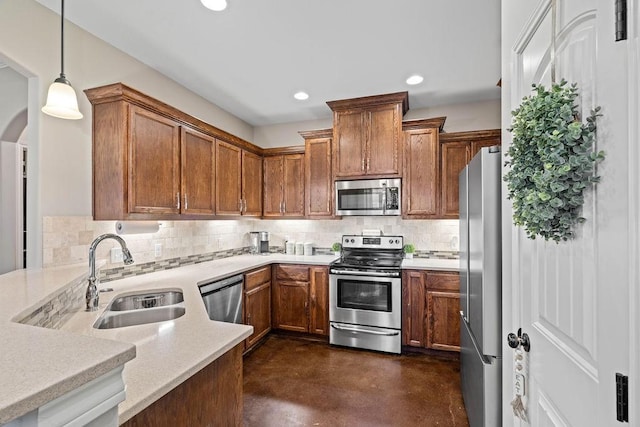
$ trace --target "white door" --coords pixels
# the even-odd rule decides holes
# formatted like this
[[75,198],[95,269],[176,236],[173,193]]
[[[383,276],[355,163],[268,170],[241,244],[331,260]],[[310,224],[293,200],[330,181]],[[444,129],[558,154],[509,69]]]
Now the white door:
[[[555,0],[555,53],[556,82],[564,79],[578,84],[581,96],[579,100],[584,118],[594,106],[601,106],[604,116],[598,119],[597,149],[606,151],[606,160],[597,167],[602,182],[586,194],[583,215],[588,221],[576,228],[576,238],[566,243],[546,242],[542,239],[530,240],[521,229],[512,225],[510,203],[505,199],[503,210],[504,256],[503,331],[504,338],[503,411],[504,425],[528,425],[514,418],[510,403],[514,397],[513,380],[513,350],[506,345],[506,335],[521,327],[531,338],[525,400],[530,426],[617,426],[615,402],[615,372],[629,374],[631,360],[629,338],[638,331],[630,323],[630,282],[636,279],[632,270],[637,261],[633,251],[637,248],[637,233],[629,228],[635,215],[630,203],[638,192],[637,185],[629,179],[632,150],[629,145],[629,87],[630,75],[628,42],[614,42],[614,0]],[[503,129],[510,127],[511,113],[530,92],[532,83],[542,83],[548,87],[551,83],[553,0],[510,0],[502,2],[503,36]],[[506,129],[503,133],[504,152],[512,138]]]

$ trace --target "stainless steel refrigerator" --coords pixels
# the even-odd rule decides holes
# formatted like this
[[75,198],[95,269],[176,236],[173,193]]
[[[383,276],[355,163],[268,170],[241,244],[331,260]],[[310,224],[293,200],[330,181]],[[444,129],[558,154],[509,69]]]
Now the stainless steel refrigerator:
[[461,173],[459,178],[460,204],[460,267],[461,365],[461,385],[465,406],[471,427],[493,427],[502,425],[501,384],[502,380],[501,323],[501,179],[500,173],[501,165],[500,147],[482,148]]

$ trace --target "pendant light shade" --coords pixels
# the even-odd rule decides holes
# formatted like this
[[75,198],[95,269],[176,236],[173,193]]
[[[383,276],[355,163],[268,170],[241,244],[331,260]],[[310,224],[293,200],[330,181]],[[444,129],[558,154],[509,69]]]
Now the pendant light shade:
[[64,0],[61,0],[61,70],[60,77],[55,80],[50,86],[48,92],[46,105],[41,109],[44,113],[54,117],[65,119],[81,119],[83,116],[79,109],[76,94],[70,83],[66,78],[64,72]]

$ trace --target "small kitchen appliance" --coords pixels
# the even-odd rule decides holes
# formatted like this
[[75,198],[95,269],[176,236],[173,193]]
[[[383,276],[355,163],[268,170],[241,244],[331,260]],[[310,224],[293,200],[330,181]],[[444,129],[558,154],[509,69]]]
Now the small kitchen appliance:
[[336,215],[341,216],[397,216],[401,215],[401,178],[391,179],[349,180],[335,182],[336,211]]
[[269,254],[269,233],[265,231],[258,231],[256,232],[249,232],[250,239],[249,254]]
[[259,253],[264,254],[268,254],[269,252],[269,232],[265,231],[261,231],[260,233],[259,231],[260,248]]
[[249,248],[249,253],[252,254],[258,254],[260,251],[260,232],[249,232],[250,243]]
[[401,350],[401,267],[403,256],[403,236],[376,236],[344,235],[342,239],[342,257],[330,264],[329,308],[330,334],[330,344],[374,350],[399,354]]

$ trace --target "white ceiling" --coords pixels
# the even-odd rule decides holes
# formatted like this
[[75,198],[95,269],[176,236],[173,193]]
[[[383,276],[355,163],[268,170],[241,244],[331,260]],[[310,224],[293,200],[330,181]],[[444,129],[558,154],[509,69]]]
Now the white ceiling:
[[[204,8],[198,0],[66,0],[65,17],[91,33],[129,54],[254,126],[328,118],[332,114],[325,101],[403,91],[409,91],[409,104],[412,109],[499,98],[500,91],[496,84],[500,78],[500,0],[228,0],[229,6],[224,12],[214,12]],[[423,75],[426,79],[418,86],[406,86],[405,79],[415,73]],[[36,0],[59,14],[60,0]],[[302,89],[311,95],[307,101],[295,101],[292,94]]]

